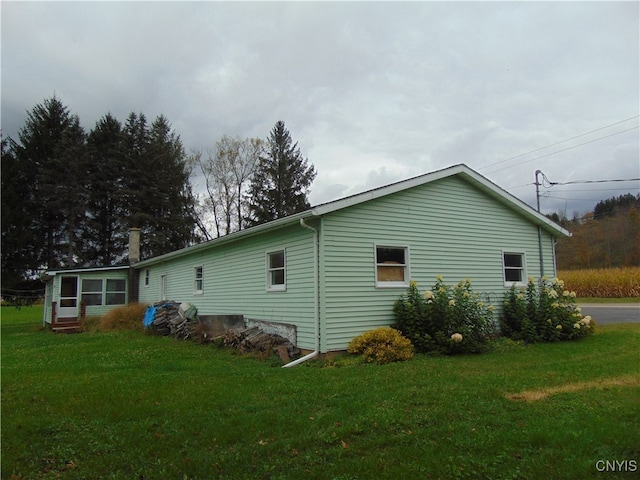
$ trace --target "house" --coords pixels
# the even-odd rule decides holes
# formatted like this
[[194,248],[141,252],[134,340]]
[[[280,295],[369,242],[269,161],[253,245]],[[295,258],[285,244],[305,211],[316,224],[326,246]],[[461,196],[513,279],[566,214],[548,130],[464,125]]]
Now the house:
[[555,240],[570,233],[465,165],[451,167],[314,207],[299,213],[206,242],[133,264],[139,302],[152,303],[164,299],[192,303],[202,315],[242,314],[248,319],[280,325],[294,330],[297,346],[313,355],[346,349],[348,342],[362,332],[393,323],[392,306],[414,279],[426,291],[440,274],[448,284],[471,277],[474,289],[499,311],[506,291],[513,285],[526,284],[528,276],[555,275]]
[[128,290],[129,266],[112,267],[63,269],[47,271],[43,277],[45,282],[44,323],[49,323],[54,331],[75,330],[79,328],[79,321],[80,317],[100,316],[116,306],[127,304],[130,298]]
[[[71,268],[46,271],[41,279],[45,284],[45,297],[43,319],[43,325],[49,324],[54,331],[76,331],[80,325],[80,318],[102,315],[115,307],[125,305],[130,302],[137,301],[137,279],[134,271],[129,265],[88,268]],[[140,228],[131,228],[129,234],[129,261],[131,265],[140,260]]]

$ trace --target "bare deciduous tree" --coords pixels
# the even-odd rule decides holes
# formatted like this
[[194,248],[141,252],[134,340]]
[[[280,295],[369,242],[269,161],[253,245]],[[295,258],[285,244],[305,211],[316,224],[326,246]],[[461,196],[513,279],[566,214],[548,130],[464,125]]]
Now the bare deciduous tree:
[[244,214],[244,194],[247,184],[251,178],[259,157],[263,153],[264,143],[261,139],[253,138],[244,139],[223,135],[216,143],[215,150],[208,149],[206,159],[201,152],[196,152],[192,157],[192,161],[199,169],[202,174],[207,195],[202,204],[204,208],[203,217],[210,216],[214,223],[216,236],[219,237],[242,229]]

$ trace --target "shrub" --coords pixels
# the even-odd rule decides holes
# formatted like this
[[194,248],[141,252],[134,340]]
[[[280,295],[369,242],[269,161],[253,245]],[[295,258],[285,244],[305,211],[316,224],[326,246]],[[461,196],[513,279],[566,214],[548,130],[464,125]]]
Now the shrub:
[[137,303],[129,304],[114,308],[102,316],[99,326],[99,330],[104,331],[126,330],[129,331],[143,331],[142,321],[144,317],[147,308],[147,304]]
[[583,317],[575,301],[576,296],[575,292],[564,289],[564,281],[554,277],[550,282],[546,277],[542,277],[538,285],[533,277],[529,277],[527,287],[516,288],[514,285],[508,292],[504,302],[503,316],[500,321],[502,334],[514,340],[523,340],[528,343],[561,341],[581,338],[593,332],[594,323],[589,316]]
[[399,331],[389,327],[382,327],[366,332],[353,339],[349,344],[347,349],[349,353],[358,354],[362,354],[363,358],[366,362],[376,362],[380,364],[409,360],[413,357],[414,351],[413,346],[409,340],[401,335]]
[[478,353],[487,349],[495,332],[493,317],[493,307],[485,305],[472,290],[470,279],[463,280],[452,288],[446,285],[439,275],[434,286],[423,294],[420,293],[416,282],[412,281],[406,295],[401,297],[394,305],[394,312],[396,319],[396,326],[413,344],[417,351],[449,354],[464,353]]

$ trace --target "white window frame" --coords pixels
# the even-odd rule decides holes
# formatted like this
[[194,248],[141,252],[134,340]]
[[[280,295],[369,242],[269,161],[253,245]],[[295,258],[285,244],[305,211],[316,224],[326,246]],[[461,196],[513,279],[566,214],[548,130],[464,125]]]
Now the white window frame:
[[[514,285],[517,286],[527,286],[527,271],[526,267],[527,263],[526,258],[526,252],[522,251],[512,250],[502,250],[501,254],[502,262],[502,267],[504,286],[509,288]],[[520,267],[507,266],[505,263],[505,255],[520,256],[522,261],[522,266]],[[507,270],[517,270],[521,272],[521,280],[519,281],[507,280]]]
[[168,300],[168,275],[165,273],[160,276],[160,301],[164,301]]
[[145,269],[144,286],[144,287],[148,288],[150,285],[150,269],[146,268],[148,269]]
[[[125,305],[127,302],[127,283],[126,279],[116,278],[106,278],[104,282],[104,295],[103,297],[104,305]],[[124,286],[122,290],[109,290],[109,282],[111,281],[124,282]],[[109,298],[108,298],[110,294],[115,295],[113,294],[121,295],[121,298],[123,298],[123,303],[115,303],[109,302]]]
[[204,269],[203,265],[199,265],[194,267],[194,295],[202,295],[204,287]]
[[[285,248],[280,248],[267,251],[265,254],[266,278],[266,290],[270,292],[282,292],[287,290],[287,256]],[[283,266],[272,268],[270,260],[273,254],[283,254]],[[282,270],[284,283],[280,284],[273,284],[273,273]]]
[[[102,306],[106,300],[104,296],[105,280],[102,278],[83,278],[81,281],[81,293],[80,291],[81,302],[88,306]],[[88,287],[85,291],[85,282],[100,282],[100,290],[89,290]],[[100,295],[100,303],[87,303],[85,299],[85,295],[91,295],[95,296]]]
[[[376,288],[407,288],[410,283],[410,250],[409,245],[397,244],[385,242],[386,243],[375,243],[373,248],[374,260],[375,282]],[[402,266],[404,269],[404,281],[390,281],[380,280],[378,276],[378,269],[390,265],[383,263],[378,263],[378,249],[380,248],[404,250],[404,264],[391,264],[395,267]]]

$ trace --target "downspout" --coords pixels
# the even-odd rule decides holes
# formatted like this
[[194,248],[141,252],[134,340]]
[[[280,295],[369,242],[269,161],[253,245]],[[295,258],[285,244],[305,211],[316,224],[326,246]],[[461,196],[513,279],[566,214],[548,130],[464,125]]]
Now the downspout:
[[320,327],[319,302],[319,284],[318,273],[319,271],[318,246],[319,241],[318,230],[306,224],[302,217],[299,222],[301,226],[310,230],[314,233],[314,311],[315,333],[315,347],[314,351],[298,359],[284,365],[283,368],[288,367],[292,367],[312,358],[319,354],[320,347],[319,343]]
[[540,273],[540,278],[542,278],[545,274],[544,267],[543,250],[542,239],[541,228],[542,227],[538,226],[538,243],[539,251]]

